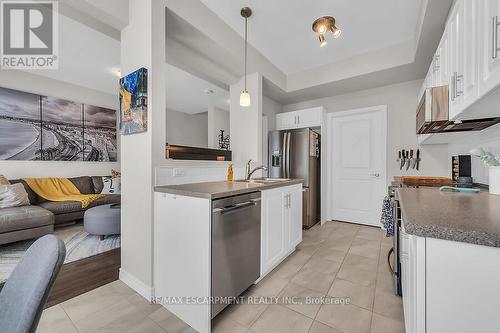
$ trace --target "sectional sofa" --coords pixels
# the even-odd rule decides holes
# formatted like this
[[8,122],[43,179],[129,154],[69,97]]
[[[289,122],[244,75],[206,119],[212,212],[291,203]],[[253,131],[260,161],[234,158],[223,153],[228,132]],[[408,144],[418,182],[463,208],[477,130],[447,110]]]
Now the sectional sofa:
[[[6,244],[18,241],[41,237],[54,231],[54,227],[78,220],[83,218],[85,210],[96,206],[116,203],[120,202],[120,194],[109,194],[93,202],[83,210],[80,202],[73,201],[57,202],[48,201],[38,196],[22,179],[10,180],[11,184],[22,183],[28,194],[31,205],[26,206],[0,209],[0,245]],[[81,194],[92,194],[101,193],[103,186],[102,176],[83,176],[68,179],[80,190]]]

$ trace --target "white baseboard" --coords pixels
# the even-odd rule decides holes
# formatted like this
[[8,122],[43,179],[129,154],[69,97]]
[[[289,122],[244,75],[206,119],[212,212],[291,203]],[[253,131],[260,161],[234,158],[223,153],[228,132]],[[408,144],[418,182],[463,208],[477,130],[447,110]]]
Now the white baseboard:
[[154,297],[154,289],[151,287],[145,284],[141,281],[131,274],[120,268],[119,273],[119,279],[139,294],[149,301]]

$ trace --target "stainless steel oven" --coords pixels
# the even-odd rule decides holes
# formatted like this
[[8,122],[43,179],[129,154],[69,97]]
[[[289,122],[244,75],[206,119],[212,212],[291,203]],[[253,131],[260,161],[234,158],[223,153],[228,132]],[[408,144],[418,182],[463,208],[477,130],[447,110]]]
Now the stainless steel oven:
[[397,197],[397,191],[393,188],[389,187],[389,195],[391,198],[391,205],[394,223],[394,227],[393,246],[387,255],[387,259],[388,265],[392,275],[394,292],[396,295],[400,296],[402,295],[401,274],[401,266],[400,257],[401,241],[400,237],[401,219],[401,210],[398,198]]

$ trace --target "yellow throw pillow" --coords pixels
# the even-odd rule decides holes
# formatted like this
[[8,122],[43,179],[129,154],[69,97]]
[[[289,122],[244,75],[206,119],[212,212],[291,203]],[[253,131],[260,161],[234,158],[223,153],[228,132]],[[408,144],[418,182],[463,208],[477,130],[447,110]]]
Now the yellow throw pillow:
[[0,185],[10,185],[10,183],[8,179],[3,175],[0,175]]

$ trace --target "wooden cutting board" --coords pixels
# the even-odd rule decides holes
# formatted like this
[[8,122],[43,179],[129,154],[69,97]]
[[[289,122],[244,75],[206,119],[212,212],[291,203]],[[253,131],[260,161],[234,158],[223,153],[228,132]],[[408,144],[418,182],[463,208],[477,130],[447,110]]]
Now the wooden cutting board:
[[454,181],[450,178],[443,177],[421,176],[396,176],[394,178],[396,182],[400,182],[407,186],[426,186],[437,187],[454,184]]

